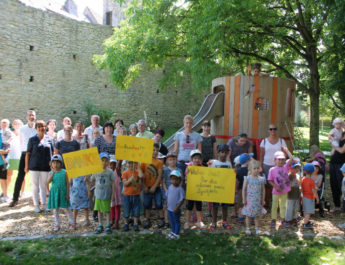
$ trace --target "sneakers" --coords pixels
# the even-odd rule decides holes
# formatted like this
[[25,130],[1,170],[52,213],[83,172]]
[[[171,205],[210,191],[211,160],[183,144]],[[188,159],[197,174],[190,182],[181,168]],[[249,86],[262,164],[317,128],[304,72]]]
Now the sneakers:
[[10,199],[6,196],[2,196],[1,199],[1,203],[7,203]]
[[149,229],[151,227],[151,223],[149,219],[145,220],[143,227],[145,229]]
[[314,227],[313,223],[309,222],[305,224],[303,224],[303,228],[306,229],[312,229]]
[[291,222],[287,221],[284,220],[282,223],[283,227],[288,228],[291,226]]
[[60,230],[60,226],[56,225],[55,225],[52,230],[54,232],[56,232]]
[[345,229],[345,223],[341,224],[339,224],[338,227],[342,229]]
[[212,223],[209,228],[211,229],[209,230],[212,230],[216,229],[217,225],[214,223]]
[[235,221],[236,224],[243,225],[244,223],[244,218],[242,217],[238,217]]
[[133,228],[135,232],[139,232],[140,231],[139,228],[138,224],[134,224],[133,227]]
[[129,224],[126,223],[126,225],[125,223],[122,230],[125,232],[129,231]]
[[247,235],[251,235],[251,232],[249,228],[246,228],[245,231],[246,236]]
[[185,230],[190,228],[190,225],[187,221],[184,225],[184,228]]
[[112,232],[110,224],[109,223],[106,227],[105,232],[107,234],[111,234]]
[[158,228],[160,228],[164,227],[165,223],[164,219],[160,219],[162,220],[159,220],[158,224]]
[[100,225],[96,228],[95,233],[96,234],[101,234],[99,233],[103,232],[103,225]]
[[276,227],[276,220],[272,220],[271,223],[270,227],[273,229],[277,228]]
[[201,229],[204,229],[206,227],[204,223],[202,221],[197,223],[196,222],[196,226]]
[[256,235],[260,236],[261,235],[263,234],[261,230],[260,229],[256,229]]
[[40,207],[38,206],[36,206],[34,211],[37,213],[40,213],[41,211]]
[[222,225],[224,229],[231,229],[231,225],[224,221],[223,221]]
[[176,233],[170,232],[167,236],[168,239],[179,239],[180,237],[181,236],[174,234]]

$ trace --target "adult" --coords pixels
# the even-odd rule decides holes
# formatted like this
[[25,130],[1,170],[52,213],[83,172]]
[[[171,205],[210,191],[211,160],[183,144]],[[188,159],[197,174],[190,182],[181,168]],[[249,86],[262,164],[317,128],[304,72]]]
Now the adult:
[[279,138],[277,134],[277,126],[274,124],[270,124],[268,129],[269,135],[268,137],[263,139],[260,144],[260,160],[261,168],[265,176],[267,184],[265,186],[265,204],[268,208],[272,197],[272,187],[267,181],[269,171],[274,165],[275,167],[274,157],[274,153],[278,151],[283,151],[284,153],[284,148],[282,147],[286,147],[286,143],[285,143],[284,139]]
[[209,121],[205,120],[202,124],[202,131],[200,135],[201,135],[202,139],[202,153],[203,165],[206,166],[209,161],[217,158],[217,147],[216,138],[210,134],[211,125]]
[[238,156],[245,153],[252,153],[253,151],[253,147],[251,141],[248,140],[247,134],[243,133],[239,135],[237,136],[239,137],[235,137],[229,140],[227,144],[229,147],[229,158],[232,164],[234,165],[234,159]]
[[56,125],[56,120],[54,119],[49,119],[46,124],[47,128],[47,130],[46,135],[47,135],[53,139],[55,142],[57,138],[57,133],[55,131],[56,127],[57,123]]
[[[60,141],[64,139],[64,135],[65,129],[64,131],[65,126],[72,126],[72,122],[70,118],[68,117],[64,117],[62,122],[63,128],[64,129],[59,130],[57,133],[56,141]],[[77,133],[75,132],[77,131],[73,130],[72,135],[73,136]]]
[[138,123],[138,128],[139,132],[137,133],[136,137],[140,137],[150,139],[154,138],[153,137],[153,133],[147,130],[146,131],[147,127],[145,120],[139,120]]
[[158,128],[154,131],[154,134],[153,139],[155,144],[156,142],[159,146],[159,153],[160,153],[165,156],[166,154],[167,156],[168,151],[167,147],[162,143],[162,138],[164,137],[165,133],[164,129]]
[[135,123],[134,123],[130,125],[129,128],[130,136],[136,136],[136,135],[138,132],[137,127]]
[[345,133],[343,133],[341,138],[339,142],[339,147],[332,145],[332,147],[335,151],[330,160],[330,182],[332,194],[335,209],[334,207],[333,212],[340,211],[341,203],[341,197],[342,193],[341,190],[342,184],[343,174],[340,169],[345,162]]
[[[18,170],[21,153],[20,146],[19,134],[19,130],[23,125],[22,121],[18,119],[16,119],[12,122],[12,126],[14,129],[12,136],[12,139],[10,143],[10,150],[7,157],[8,165],[6,182],[5,180],[3,184],[2,183],[3,197],[1,198],[1,202],[8,202],[9,199],[7,195],[7,191],[9,186],[10,185],[13,173],[13,170]],[[22,194],[24,191],[25,185],[25,181],[23,181],[22,188]]]
[[177,155],[177,166],[185,175],[186,165],[190,160],[190,152],[195,149],[202,151],[202,138],[200,134],[193,131],[192,132],[192,128],[194,123],[193,117],[190,115],[186,115],[183,120],[184,124],[184,131],[175,133],[174,142],[174,151]]
[[45,136],[46,123],[42,120],[38,120],[35,125],[35,127],[37,134],[29,139],[25,159],[25,172],[30,174],[31,180],[32,198],[36,213],[41,212],[39,201],[39,195],[43,209],[41,210],[46,210],[46,187],[48,176],[50,170],[50,161],[54,151],[54,144],[53,139],[46,135]]
[[19,133],[20,145],[21,153],[17,178],[15,184],[12,202],[10,203],[9,207],[13,207],[17,205],[21,188],[25,177],[26,172],[25,171],[25,160],[28,144],[29,139],[37,134],[35,127],[36,114],[34,110],[28,110],[26,114],[27,124],[20,128]]
[[114,130],[114,126],[112,122],[108,121],[104,124],[103,129],[103,135],[99,136],[95,141],[94,146],[96,146],[98,150],[99,153],[106,152],[110,155],[114,155],[115,153],[116,140],[116,136],[113,135]]
[[92,115],[91,118],[91,125],[84,130],[84,134],[88,135],[89,140],[92,145],[93,145],[95,140],[96,140],[93,136],[93,132],[96,128],[97,129],[101,132],[103,131],[103,127],[99,125],[100,119],[101,118],[97,115]]
[[86,149],[91,147],[92,146],[90,142],[89,137],[88,135],[84,133],[84,123],[80,121],[76,121],[74,125],[74,129],[77,133],[76,134],[73,138],[75,140],[80,144],[80,149]]
[[[64,139],[63,139],[59,141],[55,144],[54,154],[60,154],[61,156],[65,153],[67,153],[75,151],[80,150],[80,145],[77,140],[73,139],[72,134],[73,136],[73,130],[72,126],[68,125],[67,124],[64,128]],[[64,164],[63,167],[64,169]]]
[[121,119],[116,119],[114,124],[115,128],[113,135],[116,136],[118,133],[119,135],[119,131],[120,127],[123,127],[124,125],[124,121]]

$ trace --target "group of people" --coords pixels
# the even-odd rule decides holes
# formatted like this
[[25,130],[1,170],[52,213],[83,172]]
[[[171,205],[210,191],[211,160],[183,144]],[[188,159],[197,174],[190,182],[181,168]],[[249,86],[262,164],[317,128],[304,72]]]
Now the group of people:
[[[315,211],[315,202],[319,207],[319,212],[323,216],[323,209],[319,200],[319,195],[328,165],[321,151],[315,146],[309,162],[303,166],[298,158],[293,158],[286,145],[285,141],[277,136],[277,128],[273,123],[269,127],[269,136],[261,141],[259,162],[252,157],[253,147],[245,133],[229,140],[227,144],[217,145],[215,137],[210,134],[211,125],[209,121],[203,121],[201,133],[193,132],[193,117],[187,114],[183,120],[184,130],[175,134],[173,147],[170,151],[161,141],[165,134],[163,129],[158,128],[153,133],[147,130],[145,121],[141,120],[129,126],[129,136],[154,139],[152,163],[148,164],[116,160],[116,135],[128,135],[122,119],[105,123],[101,126],[97,115],[91,116],[91,125],[85,129],[83,123],[79,121],[75,122],[73,128],[71,118],[65,117],[62,122],[63,129],[56,133],[56,121],[36,120],[35,110],[28,110],[26,114],[27,124],[23,125],[19,119],[12,122],[13,132],[9,129],[9,120],[1,120],[0,154],[1,184],[3,193],[1,201],[8,202],[7,189],[13,170],[19,170],[10,207],[14,207],[18,204],[20,193],[26,173],[30,174],[34,207],[35,213],[52,210],[55,218],[54,232],[60,229],[59,209],[64,209],[68,217],[71,230],[76,229],[79,210],[83,210],[85,215],[85,225],[89,226],[89,210],[93,210],[93,219],[99,223],[94,233],[111,233],[113,229],[119,229],[121,216],[123,217],[123,231],[128,231],[132,223],[134,231],[139,231],[141,213],[145,218],[142,226],[145,230],[152,226],[153,207],[159,217],[156,225],[160,228],[172,228],[167,238],[178,239],[181,225],[181,210],[186,203],[186,218],[183,229],[189,229],[193,224],[202,229],[208,227],[203,223],[202,201],[185,200],[185,192],[188,185],[188,166],[204,166],[220,168],[235,168],[236,179],[234,211],[235,223],[246,224],[246,234],[251,234],[250,225],[254,221],[256,234],[262,234],[259,225],[260,216],[264,215],[271,204],[271,227],[275,228],[277,224],[278,207],[282,225],[286,227],[297,224],[301,217],[297,214],[302,204],[303,228],[313,228],[310,217]],[[104,171],[96,174],[69,179],[61,156],[66,153],[97,146]],[[343,135],[338,144],[332,144],[334,149],[330,165],[332,192],[336,211],[340,206],[340,201],[344,200],[345,182],[342,177],[345,171],[345,139]],[[219,225],[217,218],[218,208],[222,208],[221,226],[225,229],[231,229],[228,219],[228,210],[229,204],[209,202],[206,207],[212,219],[209,229],[216,229]],[[330,132],[330,140],[334,141],[334,133]],[[332,172],[336,179],[332,185]]]

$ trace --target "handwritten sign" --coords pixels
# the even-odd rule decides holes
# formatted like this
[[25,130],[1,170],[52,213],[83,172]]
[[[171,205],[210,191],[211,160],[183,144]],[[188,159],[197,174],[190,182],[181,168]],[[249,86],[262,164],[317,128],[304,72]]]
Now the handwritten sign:
[[152,158],[154,141],[151,139],[149,139],[138,137],[119,135],[117,135],[116,142],[116,147],[115,156],[117,160],[127,160],[145,163],[152,163]]
[[96,147],[87,149],[66,153],[61,156],[63,156],[64,164],[66,168],[69,178],[73,178],[92,174],[104,171],[103,170],[102,163],[99,156],[98,151]]
[[205,201],[209,202],[228,203],[234,203],[235,192],[236,176],[235,169],[219,168],[204,167],[188,166],[187,183],[187,187],[186,198],[189,200]]

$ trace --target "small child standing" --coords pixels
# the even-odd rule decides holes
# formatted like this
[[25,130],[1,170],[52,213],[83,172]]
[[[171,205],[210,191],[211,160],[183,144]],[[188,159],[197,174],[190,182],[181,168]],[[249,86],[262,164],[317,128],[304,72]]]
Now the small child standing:
[[70,230],[75,230],[75,225],[70,207],[69,198],[69,182],[66,170],[62,168],[63,160],[61,156],[57,154],[52,157],[51,162],[51,166],[52,170],[49,174],[47,182],[47,187],[51,181],[52,183],[49,194],[48,204],[47,209],[53,209],[55,221],[55,225],[52,231],[56,231],[60,230],[60,226],[59,209],[64,208],[67,215],[70,223]]
[[114,156],[110,156],[110,168],[113,172],[115,180],[114,179],[113,194],[111,202],[111,221],[112,229],[119,229],[119,222],[121,214],[122,197],[121,190],[122,190],[121,183],[121,178],[117,173],[116,167],[117,161]]
[[167,205],[169,219],[171,224],[171,233],[168,234],[168,238],[173,239],[179,239],[180,225],[181,211],[180,209],[184,201],[185,197],[185,192],[181,186],[182,176],[181,172],[178,170],[173,170],[170,174],[171,184],[168,189],[166,193],[167,199],[166,205]]
[[95,198],[95,203],[94,210],[98,212],[98,218],[99,224],[95,231],[96,234],[103,232],[103,226],[102,219],[104,212],[106,216],[106,221],[107,223],[105,232],[108,234],[112,233],[110,222],[110,205],[113,192],[113,187],[114,175],[112,170],[108,168],[110,158],[108,153],[102,152],[100,156],[102,162],[102,166],[104,171],[92,175],[91,180],[96,183],[94,192]]
[[300,205],[300,198],[301,194],[300,189],[300,177],[298,173],[300,172],[301,165],[299,161],[295,161],[297,162],[294,162],[289,170],[289,177],[291,189],[288,193],[287,204],[285,219],[284,227],[288,227],[291,225],[297,225],[298,221],[298,212]]
[[[231,164],[228,160],[227,162],[227,157],[229,153],[229,146],[225,144],[221,144],[217,147],[218,155],[218,159],[220,160],[213,160],[211,167],[220,168],[231,168]],[[222,225],[224,229],[230,229],[231,227],[227,221],[228,211],[229,204],[223,203],[221,204],[222,210]],[[217,226],[217,219],[219,203],[212,203],[212,223],[210,227],[213,231]]]
[[134,219],[134,223],[133,227],[134,231],[139,231],[138,223],[140,212],[140,206],[141,180],[138,173],[138,163],[132,161],[128,161],[128,169],[123,172],[122,177],[124,188],[123,206],[124,210],[123,215],[125,219],[125,223],[122,231],[129,231],[129,217],[131,213],[133,213]]
[[[341,198],[342,204],[342,208],[344,213],[345,211],[345,162],[340,169],[344,177],[343,176],[341,188],[342,194]],[[339,224],[338,227],[342,229],[345,229],[345,223],[341,224]]]
[[[337,119],[334,119],[332,124],[334,127],[330,132],[328,138],[332,146],[339,147],[339,142],[342,137],[343,129],[342,130],[343,122],[340,118],[335,118]],[[333,149],[332,147],[331,155],[333,155],[335,151],[334,147]]]
[[1,134],[3,146],[2,149],[5,151],[10,148],[10,143],[13,138],[13,134],[10,129],[9,127],[10,121],[7,119],[2,119],[1,122]]
[[251,233],[250,228],[251,218],[255,217],[254,218],[256,234],[261,236],[262,232],[259,228],[259,217],[265,214],[266,210],[263,207],[265,203],[265,181],[264,177],[259,177],[260,167],[260,162],[253,159],[250,162],[248,166],[248,176],[244,178],[242,193],[244,206],[242,210],[242,214],[246,216],[246,227],[245,234],[250,235]]
[[323,205],[322,200],[321,202],[322,188],[321,188],[323,181],[323,176],[320,172],[321,170],[321,166],[319,162],[314,160],[314,161],[310,162],[314,165],[314,171],[311,175],[311,178],[314,180],[317,191],[319,198],[319,203],[315,206],[319,209],[319,213],[321,217],[325,217]]
[[317,191],[314,180],[311,178],[311,174],[313,173],[315,169],[313,165],[314,164],[308,163],[304,165],[303,170],[305,177],[303,177],[301,186],[302,186],[303,199],[302,200],[304,217],[304,221],[303,228],[313,228],[313,224],[310,220],[311,214],[315,214],[315,200],[316,198],[316,203],[319,203],[319,198],[317,192]]
[[[186,229],[190,228],[190,225],[188,221],[190,220],[194,206],[196,207],[197,226],[200,228],[204,228],[206,227],[204,223],[202,221],[202,203],[201,201],[187,200],[187,206],[186,221],[184,225],[184,229]],[[191,165],[190,163],[189,166],[202,166],[202,155],[199,149],[195,149],[190,152]],[[185,175],[186,184],[188,185],[187,179],[188,167],[187,167]]]
[[282,222],[283,224],[285,220],[287,197],[287,193],[291,190],[290,181],[288,176],[288,172],[291,165],[293,161],[292,156],[288,149],[285,147],[281,147],[289,157],[289,159],[286,163],[286,158],[284,152],[280,151],[275,152],[274,157],[275,166],[269,170],[268,179],[269,184],[273,187],[272,192],[272,204],[271,217],[272,219],[271,224],[271,228],[276,228],[276,223],[278,207],[279,206],[280,217],[283,219]]

